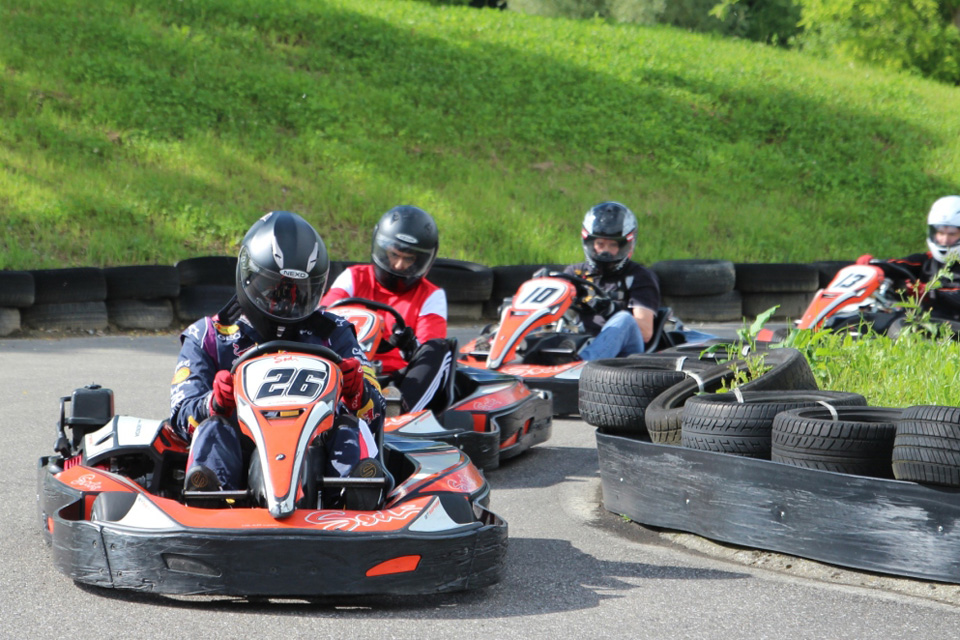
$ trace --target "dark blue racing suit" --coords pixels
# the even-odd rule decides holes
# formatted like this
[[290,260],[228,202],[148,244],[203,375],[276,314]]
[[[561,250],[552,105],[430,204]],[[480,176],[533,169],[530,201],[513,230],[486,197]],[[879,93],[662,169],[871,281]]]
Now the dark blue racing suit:
[[[223,490],[239,490],[244,484],[243,451],[239,429],[234,416],[226,418],[211,413],[212,384],[217,371],[230,369],[243,353],[263,340],[246,318],[240,314],[235,299],[216,315],[200,319],[188,327],[181,335],[181,348],[171,388],[171,422],[177,432],[188,441],[192,441],[187,469],[196,464],[204,465],[216,474]],[[326,346],[345,358],[357,358],[361,363],[364,373],[364,390],[357,416],[366,420],[374,436],[381,431],[385,412],[385,403],[371,367],[357,341],[353,327],[348,321],[332,313],[318,311],[289,330],[283,339]],[[335,429],[327,446],[327,467],[344,476],[360,458],[367,457],[368,445],[355,427]],[[347,411],[342,402],[339,410]]]

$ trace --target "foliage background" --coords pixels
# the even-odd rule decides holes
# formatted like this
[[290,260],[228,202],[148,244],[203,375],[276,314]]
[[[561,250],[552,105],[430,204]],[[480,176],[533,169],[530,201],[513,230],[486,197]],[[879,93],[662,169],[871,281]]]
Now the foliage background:
[[576,260],[580,254],[577,229],[584,210],[605,198],[623,201],[637,211],[643,231],[636,258],[643,262],[690,257],[780,262],[907,254],[923,246],[925,212],[935,198],[960,191],[960,118],[956,88],[873,67],[836,63],[789,50],[671,28],[536,16],[404,0],[103,0],[5,0],[0,12],[0,269],[171,262],[194,255],[231,252],[247,227],[265,210],[285,208],[304,213],[322,232],[335,259],[366,259],[372,225],[382,212],[399,203],[419,204],[435,215],[442,229],[442,254],[492,265]]

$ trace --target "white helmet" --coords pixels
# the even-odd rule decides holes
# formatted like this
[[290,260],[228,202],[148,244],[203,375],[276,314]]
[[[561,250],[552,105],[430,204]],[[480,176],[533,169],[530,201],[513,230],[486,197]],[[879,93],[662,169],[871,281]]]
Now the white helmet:
[[932,206],[928,215],[928,234],[927,243],[933,258],[941,263],[946,263],[949,256],[960,259],[960,243],[949,246],[940,245],[936,242],[935,235],[939,227],[948,226],[960,228],[960,196],[953,195],[940,198]]

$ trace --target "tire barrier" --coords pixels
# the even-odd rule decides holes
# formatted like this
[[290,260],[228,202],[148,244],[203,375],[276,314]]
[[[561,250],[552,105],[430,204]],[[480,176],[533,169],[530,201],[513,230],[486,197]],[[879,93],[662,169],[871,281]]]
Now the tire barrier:
[[893,479],[892,455],[901,409],[863,406],[820,406],[789,410],[778,414],[773,420],[771,460],[795,466],[847,474]]
[[[659,394],[646,406],[645,423],[652,441],[664,444],[680,444],[683,408],[686,401],[703,392],[714,392],[735,379],[737,372],[747,370],[750,365],[744,360],[715,365],[703,371],[698,378],[691,378],[681,381]],[[740,386],[741,391],[776,390],[780,391],[803,390],[817,390],[818,386],[809,365],[800,351],[789,348],[762,349],[765,365],[772,367],[759,377]]]
[[809,264],[781,264],[737,263],[735,267],[736,271],[736,289],[741,292],[743,316],[756,317],[772,307],[778,306],[772,317],[776,319],[797,319],[802,317],[814,294],[819,288],[819,271]]
[[[20,271],[0,271],[0,337],[16,333],[22,328],[84,330],[102,326],[102,310],[85,305],[81,307],[53,307],[31,312],[26,310],[36,305],[106,302],[108,322],[123,330],[161,326],[168,314],[162,300],[170,301],[172,309],[171,325],[164,328],[190,322],[220,309],[234,284],[237,260],[235,256],[201,256],[181,260],[172,266],[148,265]],[[812,297],[814,278],[821,286],[850,261],[825,261],[807,264],[735,264],[727,260],[695,259],[659,261],[650,266],[660,280],[663,305],[671,307],[678,317],[688,321],[711,322],[739,321],[780,305],[776,317],[799,316]],[[540,268],[562,270],[565,265],[556,263],[493,266],[439,257],[428,277],[446,291],[453,321],[474,321],[497,318],[500,305]],[[332,260],[328,285],[347,267],[359,262]],[[143,305],[113,303],[119,300],[142,300]],[[76,310],[83,317],[72,323],[69,315]]]
[[609,511],[646,526],[690,532],[716,541],[788,554],[853,569],[960,584],[960,529],[952,524],[960,520],[960,494],[940,487],[889,479],[837,473],[759,459],[653,443],[639,438],[596,432],[603,505]]
[[833,407],[842,406],[866,406],[866,399],[861,394],[845,392],[807,390],[803,391],[742,391],[738,389],[734,392],[701,395],[690,398],[684,405],[681,417],[681,445],[688,448],[727,453],[770,460],[773,420],[782,412],[792,409],[822,405]]
[[651,400],[664,390],[692,375],[714,366],[711,361],[700,361],[683,356],[665,357],[639,354],[627,358],[605,359],[588,362],[581,373],[579,387],[579,414],[584,421],[608,432],[641,435],[647,434],[644,412]]
[[960,407],[938,406],[914,406],[905,408],[896,426],[896,435],[893,448],[892,463],[894,477],[898,479],[948,487],[960,487]]

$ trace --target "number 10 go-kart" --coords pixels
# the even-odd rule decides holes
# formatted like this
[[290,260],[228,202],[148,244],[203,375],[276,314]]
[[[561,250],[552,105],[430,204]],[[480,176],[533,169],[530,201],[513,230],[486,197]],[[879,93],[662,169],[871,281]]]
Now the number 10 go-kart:
[[[384,436],[380,456],[392,478],[324,478],[321,442],[324,434],[335,425],[341,380],[337,354],[322,346],[276,341],[255,347],[241,357],[234,369],[238,419],[242,433],[255,444],[245,491],[184,492],[183,481],[188,448],[166,421],[113,415],[113,392],[93,385],[62,398],[55,455],[41,457],[38,466],[38,497],[42,533],[52,547],[56,568],[79,583],[167,594],[221,594],[243,596],[335,596],[361,594],[425,594],[479,588],[500,580],[507,541],[507,524],[487,507],[490,490],[482,474],[460,450],[442,443]],[[323,507],[324,488],[357,487],[380,492],[380,507],[367,512]]]

